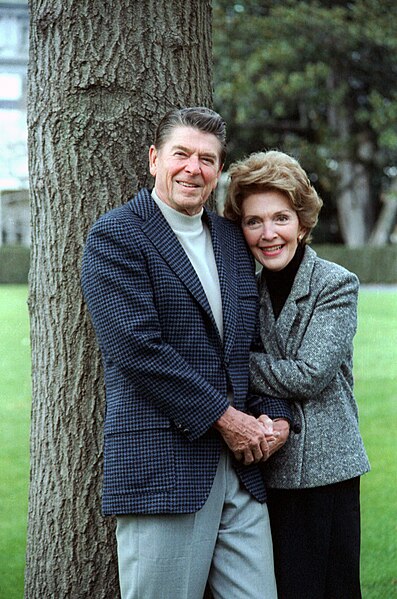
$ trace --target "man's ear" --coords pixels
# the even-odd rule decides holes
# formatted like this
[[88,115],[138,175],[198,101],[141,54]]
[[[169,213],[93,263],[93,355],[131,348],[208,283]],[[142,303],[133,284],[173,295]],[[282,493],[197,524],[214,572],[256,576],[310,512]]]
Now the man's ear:
[[157,165],[156,167],[157,161],[157,150],[155,146],[151,145],[149,149],[149,160],[150,172],[153,177],[155,177],[157,172]]

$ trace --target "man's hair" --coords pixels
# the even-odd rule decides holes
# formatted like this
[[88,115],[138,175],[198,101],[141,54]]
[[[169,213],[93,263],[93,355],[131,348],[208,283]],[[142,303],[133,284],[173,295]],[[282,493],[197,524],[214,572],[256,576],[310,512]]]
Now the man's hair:
[[182,126],[193,128],[205,133],[209,133],[215,136],[218,140],[220,144],[220,161],[223,165],[226,155],[226,123],[218,113],[206,107],[186,107],[178,109],[173,109],[166,113],[158,125],[155,135],[154,144],[158,150],[166,143],[174,128]]

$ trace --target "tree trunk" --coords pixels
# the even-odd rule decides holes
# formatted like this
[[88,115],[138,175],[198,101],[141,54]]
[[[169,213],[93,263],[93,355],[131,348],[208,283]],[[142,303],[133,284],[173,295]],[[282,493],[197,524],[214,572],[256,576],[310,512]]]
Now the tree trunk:
[[354,162],[350,160],[345,160],[340,163],[339,168],[340,178],[337,193],[337,206],[339,223],[342,237],[345,243],[349,247],[359,247],[367,243],[371,228],[372,213],[369,174],[362,164]]
[[381,199],[383,206],[369,241],[370,245],[379,247],[388,244],[393,233],[393,230],[397,221],[397,178],[394,178],[391,183],[389,191],[385,193]]
[[80,258],[88,228],[100,214],[131,197],[138,187],[148,183],[148,147],[158,120],[172,106],[212,104],[211,45],[211,0],[106,0],[31,0],[31,34],[28,113],[30,186],[32,213],[32,240],[29,307],[31,320],[32,368],[31,480],[29,502],[25,595],[26,599],[115,599],[119,596],[112,521],[100,516],[100,498],[102,471],[102,430],[104,399],[102,373],[98,352],[80,289]]
[[338,171],[339,177],[338,186],[336,190],[336,200],[339,224],[342,238],[347,246],[354,247],[364,245],[367,241],[374,222],[374,212],[371,200],[370,173],[370,165],[373,160],[374,150],[368,131],[364,130],[353,135],[354,107],[350,106],[348,99],[342,104],[332,102],[334,97],[338,98],[340,87],[344,85],[344,79],[348,75],[334,70],[330,75],[327,81],[327,86],[329,91],[328,124],[336,139],[341,152]]

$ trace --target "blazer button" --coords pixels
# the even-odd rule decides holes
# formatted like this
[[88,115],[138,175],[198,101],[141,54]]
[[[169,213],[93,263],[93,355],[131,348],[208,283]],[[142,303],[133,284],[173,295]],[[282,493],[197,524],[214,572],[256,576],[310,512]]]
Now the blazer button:
[[190,431],[190,429],[186,428],[183,424],[179,423],[175,423],[177,429],[181,432],[187,435]]
[[296,434],[302,433],[301,432],[302,428],[301,423],[295,423],[292,428],[293,432]]

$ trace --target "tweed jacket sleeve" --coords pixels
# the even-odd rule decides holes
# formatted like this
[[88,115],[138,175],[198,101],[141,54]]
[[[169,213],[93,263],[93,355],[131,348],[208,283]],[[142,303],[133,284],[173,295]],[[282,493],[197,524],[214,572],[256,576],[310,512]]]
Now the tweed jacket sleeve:
[[276,397],[303,400],[316,400],[336,375],[339,369],[346,365],[346,377],[350,378],[349,374],[353,339],[357,326],[356,315],[358,288],[358,280],[356,276],[338,265],[319,259],[311,248],[307,247],[306,252],[289,297],[277,321],[274,320],[269,296],[264,283],[261,292],[261,335],[265,352],[253,352],[250,359],[251,385],[253,392],[265,394]]

